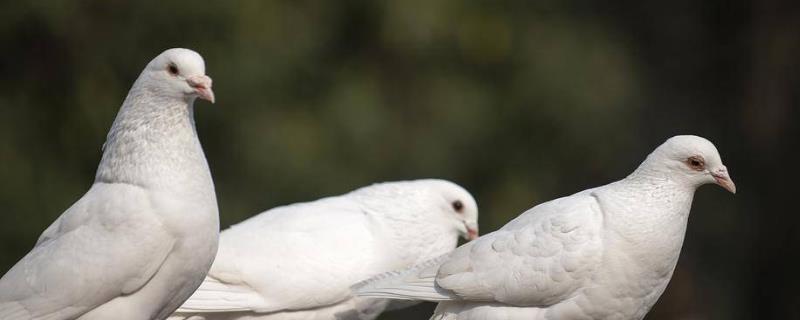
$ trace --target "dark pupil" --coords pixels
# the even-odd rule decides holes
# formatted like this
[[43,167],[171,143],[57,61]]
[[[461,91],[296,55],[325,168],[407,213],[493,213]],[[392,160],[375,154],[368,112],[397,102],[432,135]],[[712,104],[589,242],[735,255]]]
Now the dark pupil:
[[177,74],[178,72],[178,68],[174,65],[169,65],[169,72],[172,74]]
[[696,160],[693,160],[692,159],[691,164],[696,167],[699,166],[700,166],[700,162]]
[[457,211],[461,211],[463,208],[463,204],[462,202],[457,200],[452,203],[453,208]]

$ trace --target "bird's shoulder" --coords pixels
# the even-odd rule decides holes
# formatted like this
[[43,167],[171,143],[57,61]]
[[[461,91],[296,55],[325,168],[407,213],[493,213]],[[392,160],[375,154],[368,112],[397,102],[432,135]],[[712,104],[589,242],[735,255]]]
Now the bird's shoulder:
[[40,236],[37,245],[59,237],[76,229],[89,227],[110,228],[121,226],[128,220],[142,218],[136,213],[148,213],[152,207],[151,198],[148,191],[138,186],[127,184],[117,184],[95,183],[84,195],[61,214]]
[[525,211],[517,217],[509,222],[500,229],[505,230],[511,230],[525,228],[535,224],[548,223],[570,223],[577,224],[594,222],[589,217],[600,210],[597,195],[604,188],[595,188],[582,191],[578,193],[544,202],[533,207]]
[[306,239],[342,235],[349,231],[365,228],[367,220],[358,203],[346,197],[338,196],[319,199],[314,201],[298,203],[276,207],[260,213],[232,226],[221,233],[221,239],[228,242],[230,246],[251,244],[261,246],[277,241],[286,242],[285,239],[292,238],[299,238]]

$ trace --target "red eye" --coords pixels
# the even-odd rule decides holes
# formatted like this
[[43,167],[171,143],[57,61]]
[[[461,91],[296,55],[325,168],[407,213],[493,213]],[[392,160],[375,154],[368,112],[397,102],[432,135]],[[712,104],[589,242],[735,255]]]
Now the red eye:
[[462,212],[464,207],[463,203],[459,200],[455,200],[457,201],[452,202],[452,206],[454,210],[458,212]]
[[685,161],[687,165],[688,166],[692,169],[697,171],[701,171],[704,170],[704,161],[702,157],[698,156],[694,156],[690,157]]
[[168,65],[168,69],[167,67],[169,73],[174,76],[179,74],[179,70],[177,66],[174,64],[172,63]]

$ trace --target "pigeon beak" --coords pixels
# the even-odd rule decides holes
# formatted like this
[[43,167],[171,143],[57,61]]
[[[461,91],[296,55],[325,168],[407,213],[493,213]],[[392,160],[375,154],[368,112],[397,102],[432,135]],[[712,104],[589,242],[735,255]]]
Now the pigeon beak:
[[475,240],[479,237],[478,230],[476,229],[468,229],[468,237],[467,237],[469,241]]
[[215,100],[214,94],[212,90],[212,79],[205,75],[199,75],[187,78],[187,82],[191,87],[195,89],[195,93],[202,99],[209,101],[213,104]]
[[477,225],[473,225],[469,223],[465,223],[466,228],[467,232],[467,236],[466,237],[468,241],[476,240],[479,236],[478,227]]
[[717,184],[730,192],[734,194],[736,193],[736,187],[734,183],[730,177],[725,166],[724,165],[721,169],[711,172],[711,174],[715,179]]

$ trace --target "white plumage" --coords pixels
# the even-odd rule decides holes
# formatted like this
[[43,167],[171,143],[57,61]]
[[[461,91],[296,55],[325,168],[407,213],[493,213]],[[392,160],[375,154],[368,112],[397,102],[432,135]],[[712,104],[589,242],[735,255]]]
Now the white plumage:
[[220,249],[209,275],[194,295],[178,310],[175,319],[196,315],[208,319],[373,319],[386,307],[387,301],[380,299],[360,299],[352,297],[349,287],[376,274],[413,265],[448,252],[456,247],[459,234],[465,237],[477,234],[477,209],[475,201],[466,190],[450,182],[442,180],[418,180],[375,184],[343,195],[271,209],[221,232]]
[[713,144],[698,136],[677,136],[668,140],[647,157],[635,172],[620,181],[541,204],[527,211],[497,231],[490,233],[460,247],[453,252],[405,271],[388,273],[356,286],[356,296],[435,301],[440,303],[431,319],[464,320],[491,319],[562,319],[642,319],[666,288],[677,262],[682,245],[694,192],[701,185],[714,182],[735,193],[735,187]]
[[133,85],[110,130],[94,183],[87,193],[60,216],[40,237],[34,248],[0,279],[0,320],[118,319],[141,320],[164,319],[173,311],[197,288],[211,264],[217,247],[218,214],[213,182],[194,127],[193,104],[196,97],[213,101],[210,78],[206,77],[203,59],[195,52],[185,49],[169,49],[150,62]]

